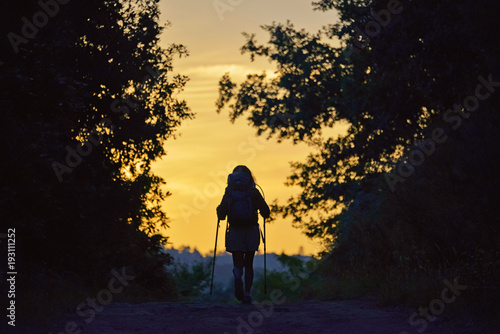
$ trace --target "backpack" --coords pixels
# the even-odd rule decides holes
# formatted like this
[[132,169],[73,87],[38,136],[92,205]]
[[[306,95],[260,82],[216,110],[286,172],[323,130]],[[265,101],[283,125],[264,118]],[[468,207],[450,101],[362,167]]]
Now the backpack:
[[256,186],[251,176],[243,172],[236,172],[238,173],[233,173],[228,176],[229,205],[228,216],[228,221],[231,226],[249,226],[256,223],[257,213],[253,206],[252,195]]

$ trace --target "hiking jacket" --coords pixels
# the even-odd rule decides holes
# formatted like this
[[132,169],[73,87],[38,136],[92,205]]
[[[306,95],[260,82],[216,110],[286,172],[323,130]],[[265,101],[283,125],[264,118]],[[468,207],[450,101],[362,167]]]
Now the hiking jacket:
[[[261,215],[265,218],[269,218],[270,214],[270,210],[267,204],[259,191],[255,187],[252,190],[252,196],[251,198],[252,202],[252,206],[255,211],[255,218],[254,225],[258,225],[258,216],[257,209]],[[228,187],[226,187],[224,195],[221,202],[217,208],[218,219],[225,220],[228,215],[229,209],[229,192]],[[231,224],[230,218],[229,216],[228,223]]]

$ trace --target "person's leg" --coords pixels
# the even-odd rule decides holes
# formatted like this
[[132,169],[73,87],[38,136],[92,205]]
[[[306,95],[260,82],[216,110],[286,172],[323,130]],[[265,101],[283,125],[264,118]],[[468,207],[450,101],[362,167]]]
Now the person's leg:
[[251,251],[249,252],[245,252],[244,255],[245,278],[245,298],[247,302],[250,302],[250,291],[252,286],[254,274],[253,267],[253,263],[255,251]]
[[242,301],[244,297],[243,284],[242,278],[243,274],[243,269],[245,264],[244,261],[244,253],[242,252],[234,252],[232,253],[233,263],[233,273],[235,281],[235,296],[238,300]]

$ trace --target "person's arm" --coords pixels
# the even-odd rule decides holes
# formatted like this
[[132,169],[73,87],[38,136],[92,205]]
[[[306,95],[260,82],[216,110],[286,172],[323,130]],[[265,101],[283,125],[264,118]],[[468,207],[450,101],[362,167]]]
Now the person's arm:
[[255,190],[255,197],[256,205],[259,211],[262,216],[263,217],[267,219],[270,215],[270,211],[269,207],[262,196],[260,192],[256,189]]
[[219,220],[225,220],[227,216],[228,212],[228,202],[227,187],[226,189],[220,204],[219,205],[216,210],[217,214]]

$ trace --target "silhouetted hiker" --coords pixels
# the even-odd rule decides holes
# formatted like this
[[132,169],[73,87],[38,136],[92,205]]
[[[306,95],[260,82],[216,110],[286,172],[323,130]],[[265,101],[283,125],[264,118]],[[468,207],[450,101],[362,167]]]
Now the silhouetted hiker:
[[[227,217],[229,226],[226,232],[225,245],[228,252],[232,253],[233,263],[233,272],[235,280],[235,297],[244,303],[251,303],[250,292],[253,280],[253,261],[255,252],[257,251],[260,243],[260,231],[258,221],[258,210],[264,218],[268,218],[270,214],[270,209],[262,196],[255,186],[255,180],[249,168],[239,164],[228,177],[228,184],[221,202],[217,209],[218,219],[223,220]],[[245,280],[245,288],[243,291],[243,272]]]

